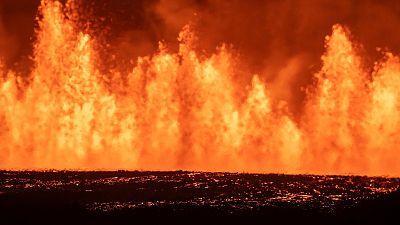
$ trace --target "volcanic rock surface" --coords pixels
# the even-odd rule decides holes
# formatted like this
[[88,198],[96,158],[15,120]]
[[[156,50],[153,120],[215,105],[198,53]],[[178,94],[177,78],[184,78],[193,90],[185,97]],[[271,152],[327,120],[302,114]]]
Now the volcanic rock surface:
[[375,223],[396,224],[397,213],[400,209],[400,179],[396,178],[352,176],[283,175],[279,174],[212,173],[176,171],[172,172],[150,172],[128,171],[102,172],[47,171],[41,172],[26,171],[22,172],[2,171],[0,175],[0,214],[2,222],[30,224],[133,224],[149,224],[170,222],[186,224],[205,224],[217,222],[240,224],[255,223],[282,224],[365,224]]

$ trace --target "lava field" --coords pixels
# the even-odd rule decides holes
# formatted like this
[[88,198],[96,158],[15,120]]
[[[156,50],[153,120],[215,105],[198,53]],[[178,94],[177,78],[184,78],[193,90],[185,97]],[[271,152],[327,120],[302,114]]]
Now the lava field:
[[25,171],[21,172],[4,171],[0,172],[0,214],[3,222],[10,224],[22,223],[27,224],[146,224],[160,223],[191,224],[205,224],[217,222],[239,224],[255,223],[276,224],[382,224],[396,224],[397,214],[400,209],[400,179],[396,178],[353,176],[336,176],[224,173],[190,172],[181,171],[163,172],[126,171],[104,172],[46,171],[41,172]]

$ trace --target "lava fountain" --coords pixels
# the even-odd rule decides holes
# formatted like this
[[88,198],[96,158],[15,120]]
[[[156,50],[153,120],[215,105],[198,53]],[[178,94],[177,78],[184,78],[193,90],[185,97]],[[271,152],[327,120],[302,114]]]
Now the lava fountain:
[[74,8],[71,0],[64,5],[56,1],[42,0],[40,10],[33,56],[34,65],[30,74],[19,74],[1,66],[0,99],[0,168],[5,169],[121,169],[229,171],[301,173],[386,175],[400,176],[400,155],[397,148],[400,142],[400,57],[385,51],[382,60],[375,63],[372,71],[365,69],[361,55],[351,40],[350,30],[341,25],[334,25],[325,42],[326,51],[322,57],[322,68],[314,76],[314,83],[307,88],[307,96],[300,119],[295,120],[286,103],[274,101],[270,89],[270,85],[255,74],[248,85],[238,85],[235,81],[237,67],[236,58],[229,47],[222,45],[210,57],[201,54],[194,49],[199,40],[191,26],[185,26],[179,36],[179,49],[176,53],[160,42],[159,50],[151,55],[135,59],[136,63],[127,74],[115,73],[110,76],[103,74],[97,63],[99,55],[95,50],[96,38],[79,30],[74,21]]

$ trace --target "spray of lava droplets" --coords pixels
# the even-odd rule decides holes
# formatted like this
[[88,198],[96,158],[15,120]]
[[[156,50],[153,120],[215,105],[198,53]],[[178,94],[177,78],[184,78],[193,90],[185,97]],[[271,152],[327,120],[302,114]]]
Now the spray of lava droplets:
[[400,175],[400,156],[397,148],[400,143],[400,58],[387,52],[381,61],[375,64],[373,72],[364,71],[361,60],[349,38],[349,32],[340,25],[333,26],[332,34],[326,38],[326,51],[322,58],[323,66],[315,76],[315,85],[308,88],[304,112],[299,121],[294,121],[285,104],[273,105],[268,86],[254,74],[244,99],[237,96],[240,88],[234,84],[235,60],[228,48],[222,46],[210,57],[199,56],[194,49],[196,38],[189,26],[184,27],[179,36],[180,45],[178,53],[172,53],[161,43],[158,51],[151,56],[138,58],[136,65],[129,74],[116,74],[109,80],[96,66],[96,52],[93,47],[96,40],[87,34],[78,31],[73,21],[66,16],[62,5],[56,1],[43,0],[40,9],[41,14],[33,58],[34,68],[29,76],[24,76],[2,69],[0,87],[0,167],[6,169],[134,169],[167,170],[182,169],[212,171],[234,171],[339,174]]

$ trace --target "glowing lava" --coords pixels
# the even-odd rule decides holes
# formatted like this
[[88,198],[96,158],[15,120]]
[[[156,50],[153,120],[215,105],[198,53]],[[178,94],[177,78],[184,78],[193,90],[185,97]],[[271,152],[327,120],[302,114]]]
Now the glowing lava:
[[340,25],[333,26],[333,34],[326,38],[326,52],[322,57],[323,67],[315,76],[315,86],[308,88],[308,95],[300,121],[294,121],[285,103],[274,103],[267,85],[255,74],[243,99],[240,95],[246,87],[235,84],[234,78],[236,67],[235,59],[227,47],[222,46],[210,57],[201,56],[193,49],[196,39],[189,26],[184,27],[179,37],[180,48],[178,53],[172,53],[162,44],[155,55],[139,58],[129,74],[114,74],[110,80],[96,65],[97,54],[93,47],[96,39],[79,31],[70,18],[65,15],[62,5],[56,1],[43,0],[40,8],[41,16],[33,58],[35,63],[32,73],[28,76],[4,70],[0,90],[0,167],[6,169],[135,169],[164,170],[183,169],[213,171],[233,171],[340,174],[352,173],[374,175],[400,175],[400,156],[397,149],[400,143],[400,58],[388,52],[382,61],[376,64],[372,73],[364,70],[359,56],[349,38],[349,33]]

